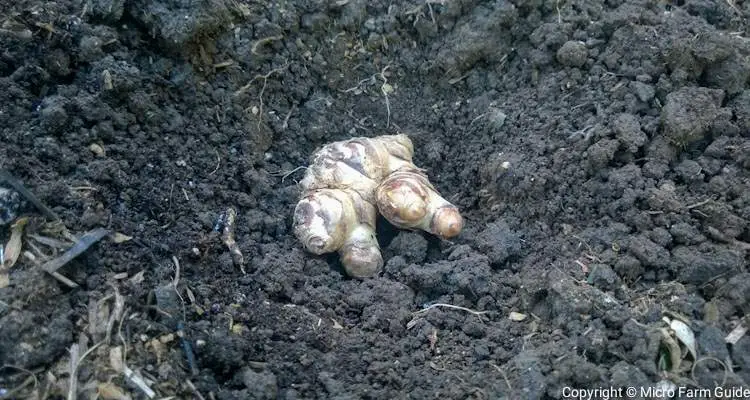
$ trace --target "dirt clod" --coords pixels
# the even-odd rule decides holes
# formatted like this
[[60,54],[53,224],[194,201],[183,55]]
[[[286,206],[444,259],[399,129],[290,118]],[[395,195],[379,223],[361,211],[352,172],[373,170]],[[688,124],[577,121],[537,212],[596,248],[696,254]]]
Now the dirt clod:
[[248,389],[249,399],[267,400],[276,399],[278,396],[278,389],[277,380],[274,374],[268,371],[256,372],[249,368],[243,368],[241,377],[242,382],[246,387]]
[[428,241],[422,233],[414,232],[407,232],[400,232],[392,240],[388,246],[385,253],[385,260],[397,255],[403,257],[406,262],[411,263],[421,263],[426,259],[428,247]]
[[660,267],[668,264],[670,256],[669,251],[662,246],[654,242],[646,236],[640,235],[632,237],[627,243],[626,247],[628,251],[647,267]]
[[648,138],[644,132],[641,129],[640,123],[635,115],[629,114],[619,114],[614,121],[614,130],[617,138],[628,152],[635,153],[647,142]]
[[567,41],[559,49],[556,54],[557,59],[562,65],[572,67],[580,68],[586,63],[588,52],[585,43],[577,41]]
[[673,254],[680,281],[682,282],[701,285],[727,274],[739,272],[744,264],[740,253],[717,245],[710,245],[706,244],[696,248],[682,247],[678,247],[673,250]]
[[721,90],[698,87],[685,87],[667,95],[666,102],[662,111],[663,130],[667,138],[673,143],[679,146],[684,146],[696,141],[702,140],[708,132],[711,125],[720,114],[720,107],[726,94]]
[[520,239],[517,233],[512,231],[506,223],[501,222],[491,224],[476,236],[475,242],[478,249],[489,257],[490,264],[496,268],[501,267],[509,260],[511,260],[520,254],[521,248],[521,244]]

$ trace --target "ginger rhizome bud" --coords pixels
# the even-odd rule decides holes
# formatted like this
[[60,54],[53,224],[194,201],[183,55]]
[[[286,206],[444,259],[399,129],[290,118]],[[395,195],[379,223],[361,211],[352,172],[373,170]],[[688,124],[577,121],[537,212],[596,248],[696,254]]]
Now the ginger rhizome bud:
[[463,225],[458,209],[442,197],[430,183],[426,175],[412,163],[413,145],[408,136],[402,134],[381,136],[373,138],[357,138],[331,143],[314,152],[304,178],[300,183],[302,194],[294,213],[294,233],[310,253],[323,254],[338,251],[345,270],[350,276],[364,278],[376,275],[383,268],[383,261],[375,231],[375,225],[378,211],[395,226],[406,229],[421,229],[443,238],[449,238],[458,235]]
[[405,167],[390,174],[379,186],[376,193],[376,201],[380,212],[390,223],[399,228],[406,229],[419,229],[435,235],[443,239],[453,238],[459,234],[463,226],[463,220],[457,207],[442,197],[429,181],[427,177],[420,169]]

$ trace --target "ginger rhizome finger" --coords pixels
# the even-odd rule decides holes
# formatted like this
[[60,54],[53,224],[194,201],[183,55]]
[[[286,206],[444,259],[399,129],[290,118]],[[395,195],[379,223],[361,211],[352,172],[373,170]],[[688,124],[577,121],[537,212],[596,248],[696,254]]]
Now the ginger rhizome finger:
[[380,136],[373,138],[357,138],[331,143],[317,150],[311,158],[311,164],[300,184],[302,193],[294,214],[294,233],[309,252],[318,255],[338,251],[343,265],[349,276],[362,278],[376,275],[382,270],[383,260],[375,233],[375,225],[378,211],[396,227],[408,229],[421,229],[443,238],[450,238],[458,235],[464,223],[456,207],[440,196],[423,172],[412,163],[414,149],[412,141],[405,134]]
[[390,174],[378,187],[376,193],[376,201],[380,212],[390,223],[399,228],[412,230],[419,229],[430,233],[444,239],[452,238],[458,235],[463,227],[463,220],[457,207],[442,197],[430,182],[422,170],[414,167],[404,167]]
[[307,250],[317,255],[338,251],[347,274],[354,277],[368,277],[376,274],[382,269],[383,261],[375,234],[376,208],[361,198],[357,192],[345,189],[316,189],[306,193],[296,206],[294,218],[294,233],[302,242]]

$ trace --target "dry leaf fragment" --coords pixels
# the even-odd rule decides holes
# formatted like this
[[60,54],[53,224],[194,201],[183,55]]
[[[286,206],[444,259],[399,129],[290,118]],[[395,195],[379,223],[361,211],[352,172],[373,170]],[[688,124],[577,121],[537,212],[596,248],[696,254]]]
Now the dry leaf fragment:
[[667,361],[669,370],[673,372],[677,371],[681,363],[682,359],[680,346],[669,331],[668,329],[662,327],[661,331],[662,335],[661,341],[666,351],[668,359]]
[[159,337],[159,341],[165,344],[169,343],[175,340],[175,335],[172,333],[168,333],[170,334],[162,335],[163,336]]
[[738,324],[725,338],[725,342],[733,345],[737,343],[747,332],[748,328],[741,324]]
[[242,335],[244,331],[248,330],[247,329],[244,324],[234,323],[231,327],[231,332],[234,334],[238,335]]
[[123,390],[117,386],[111,383],[98,383],[97,386],[97,391],[99,395],[102,399],[107,400],[131,400],[132,398],[127,394]]
[[161,363],[167,350],[166,346],[159,339],[155,338],[149,341],[148,345],[151,349],[153,354],[157,357],[157,363]]
[[117,244],[123,243],[131,240],[134,238],[131,236],[129,236],[119,232],[115,232],[112,237],[113,242]]
[[111,348],[110,347],[109,355],[109,359],[110,365],[114,371],[119,372],[117,373],[122,373],[124,369],[123,359],[122,348],[121,346],[116,346]]
[[11,236],[5,248],[3,258],[4,256],[2,267],[4,272],[5,271],[9,270],[17,261],[21,253],[23,242],[22,240],[24,228],[28,221],[28,218],[24,217],[19,219],[11,226]]
[[133,276],[130,278],[130,282],[135,285],[137,285],[143,282],[144,280],[145,270],[141,270],[141,271],[137,273]]
[[509,319],[512,321],[519,322],[525,320],[527,317],[527,315],[522,313],[515,312],[511,312],[509,315]]
[[673,319],[670,323],[670,329],[674,332],[674,336],[687,348],[693,359],[693,360],[697,360],[696,344],[696,340],[693,332],[689,326],[685,323],[677,319]]
[[127,279],[128,277],[128,273],[126,272],[121,272],[123,273],[118,273],[112,276],[112,279],[115,280],[120,280]]

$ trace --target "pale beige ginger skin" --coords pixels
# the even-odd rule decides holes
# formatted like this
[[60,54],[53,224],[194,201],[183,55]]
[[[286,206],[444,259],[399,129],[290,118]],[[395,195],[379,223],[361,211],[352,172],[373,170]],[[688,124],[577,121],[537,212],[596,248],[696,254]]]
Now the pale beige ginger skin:
[[349,189],[332,189],[324,188],[307,191],[295,207],[294,224],[294,233],[309,252],[317,255],[338,251],[342,259],[342,263],[350,277],[367,277],[376,274],[382,269],[383,260],[375,234],[375,227],[377,212],[375,206],[363,200],[357,192]]
[[349,140],[330,143],[316,151],[304,177],[300,184],[303,191],[325,188],[347,188],[355,191],[364,199],[374,205],[374,193],[381,181],[392,172],[404,166],[412,165],[413,145],[407,135],[388,135],[374,138],[354,138]]
[[347,274],[353,277],[362,278],[374,276],[382,270],[383,260],[375,232],[375,226],[378,210],[392,224],[403,229],[420,229],[444,238],[457,236],[464,225],[457,208],[439,195],[422,170],[413,165],[413,143],[406,134],[380,136],[373,138],[354,138],[349,140],[330,143],[316,151],[311,158],[311,163],[300,185],[303,194],[295,209],[294,220],[294,233],[310,253],[323,254],[338,251]]
[[463,220],[457,207],[442,197],[429,181],[426,175],[420,170],[415,167],[404,167],[389,175],[381,184],[376,191],[376,203],[381,214],[393,225],[402,229],[419,229],[430,233],[443,239],[447,239],[457,236],[463,228]]

